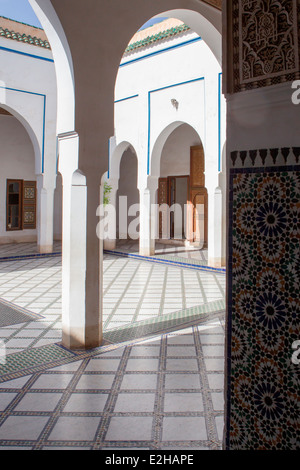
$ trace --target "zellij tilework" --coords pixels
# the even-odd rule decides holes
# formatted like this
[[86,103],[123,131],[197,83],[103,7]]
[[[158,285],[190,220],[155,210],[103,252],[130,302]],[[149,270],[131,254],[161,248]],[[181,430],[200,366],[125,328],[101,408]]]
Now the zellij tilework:
[[299,259],[300,217],[300,181],[299,166],[281,167],[232,169],[230,177],[230,233],[232,249],[229,254],[228,343],[228,374],[230,378],[227,415],[227,426],[230,430],[227,447],[231,449],[296,449],[298,439],[297,430],[299,423],[299,366],[292,361],[293,353],[293,343],[300,339],[299,326]]

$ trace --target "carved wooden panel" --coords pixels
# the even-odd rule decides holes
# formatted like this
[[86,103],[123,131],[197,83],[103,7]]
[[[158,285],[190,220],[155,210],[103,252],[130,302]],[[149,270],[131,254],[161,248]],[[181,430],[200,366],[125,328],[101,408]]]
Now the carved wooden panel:
[[23,229],[35,229],[36,227],[36,181],[24,181],[23,184]]

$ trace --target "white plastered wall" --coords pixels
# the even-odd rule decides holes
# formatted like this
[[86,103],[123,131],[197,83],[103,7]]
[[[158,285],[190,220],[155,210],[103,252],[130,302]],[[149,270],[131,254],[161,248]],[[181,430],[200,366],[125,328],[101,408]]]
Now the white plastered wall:
[[[198,137],[204,148],[205,158],[205,174],[209,200],[209,226],[208,231],[209,257],[211,265],[220,265],[222,245],[215,230],[215,202],[224,196],[219,194],[219,169],[225,171],[221,164],[222,151],[225,141],[225,101],[221,93],[221,69],[219,63],[206,43],[193,32],[188,32],[142,49],[123,57],[116,81],[115,94],[115,147],[124,141],[130,142],[136,150],[138,158],[138,185],[141,195],[149,185],[149,177],[157,178],[169,174],[188,174],[182,166],[182,162],[173,162],[173,170],[167,171],[161,164],[161,157],[165,151],[164,146],[168,138],[174,131],[192,129]],[[114,168],[114,151],[110,156],[110,166]],[[110,176],[119,179],[115,168]],[[178,105],[174,106],[171,100],[176,100]]]
[[[57,109],[56,80],[54,64],[50,50],[0,37],[0,63],[6,65],[1,68],[0,95],[0,106],[12,113],[19,121],[19,126],[11,119],[6,121],[7,133],[10,137],[10,142],[6,139],[5,161],[15,162],[20,158],[22,171],[8,172],[8,167],[4,172],[4,166],[1,166],[1,178],[17,178],[26,179],[26,159],[20,155],[16,148],[19,137],[16,133],[20,132],[20,136],[27,132],[27,140],[29,139],[31,147],[31,153],[30,180],[37,180],[37,230],[35,234],[41,251],[45,252],[52,251],[53,227],[53,196],[56,184],[56,119]],[[5,229],[0,235],[0,243],[32,240],[33,233],[27,230],[16,232],[5,232],[6,224],[6,218],[1,213],[1,227]]]
[[12,231],[6,231],[6,179],[21,179],[31,181],[36,180],[35,171],[34,150],[30,139],[24,127],[14,116],[4,115],[0,116],[0,160],[1,164],[0,179],[0,235],[0,243],[19,242],[31,242],[36,241],[36,230]]

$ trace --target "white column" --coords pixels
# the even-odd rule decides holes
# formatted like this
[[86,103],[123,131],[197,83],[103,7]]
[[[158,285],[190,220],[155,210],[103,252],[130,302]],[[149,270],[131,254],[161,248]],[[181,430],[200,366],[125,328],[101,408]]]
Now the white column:
[[40,253],[53,253],[53,222],[54,200],[54,187],[46,187],[44,175],[37,175],[37,240],[38,248]]
[[[104,194],[104,187],[105,181],[110,188],[111,186],[111,190],[107,197],[109,201],[107,205],[112,206],[113,210],[108,211],[108,222],[109,226],[108,237],[104,238],[103,245],[104,250],[116,250],[116,236],[117,238],[116,232],[117,220],[116,222],[117,195],[119,180],[115,179],[106,179],[101,185],[101,193]],[[104,208],[105,211],[105,205]],[[101,202],[102,204],[102,199]]]
[[140,242],[139,251],[140,255],[147,256],[151,256],[155,254],[155,243],[157,218],[157,214],[155,209],[156,197],[156,191],[158,187],[158,177],[148,177],[148,181],[147,188],[140,189]]
[[85,312],[86,308],[85,304],[86,292],[86,221],[87,191],[85,177],[77,168],[78,162],[78,152],[79,138],[76,132],[59,136],[59,170],[63,177],[63,221],[62,276],[62,331],[63,329],[62,341],[65,346],[69,348],[84,348],[86,341],[86,317]]
[[214,267],[222,267],[222,192],[220,187],[217,187],[213,193],[209,193],[209,215],[208,213],[209,221],[208,251],[208,265]]

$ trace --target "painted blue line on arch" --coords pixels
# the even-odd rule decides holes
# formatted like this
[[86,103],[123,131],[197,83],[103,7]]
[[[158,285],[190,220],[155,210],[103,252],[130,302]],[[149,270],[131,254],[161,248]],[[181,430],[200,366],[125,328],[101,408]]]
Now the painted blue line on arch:
[[19,51],[1,46],[0,45],[0,50],[4,51],[5,52],[13,53],[24,56],[40,60],[48,62],[54,63],[54,60],[49,58],[44,57]]
[[117,100],[114,101],[115,104],[121,102],[135,98],[139,96],[140,95],[137,94],[127,97]]

